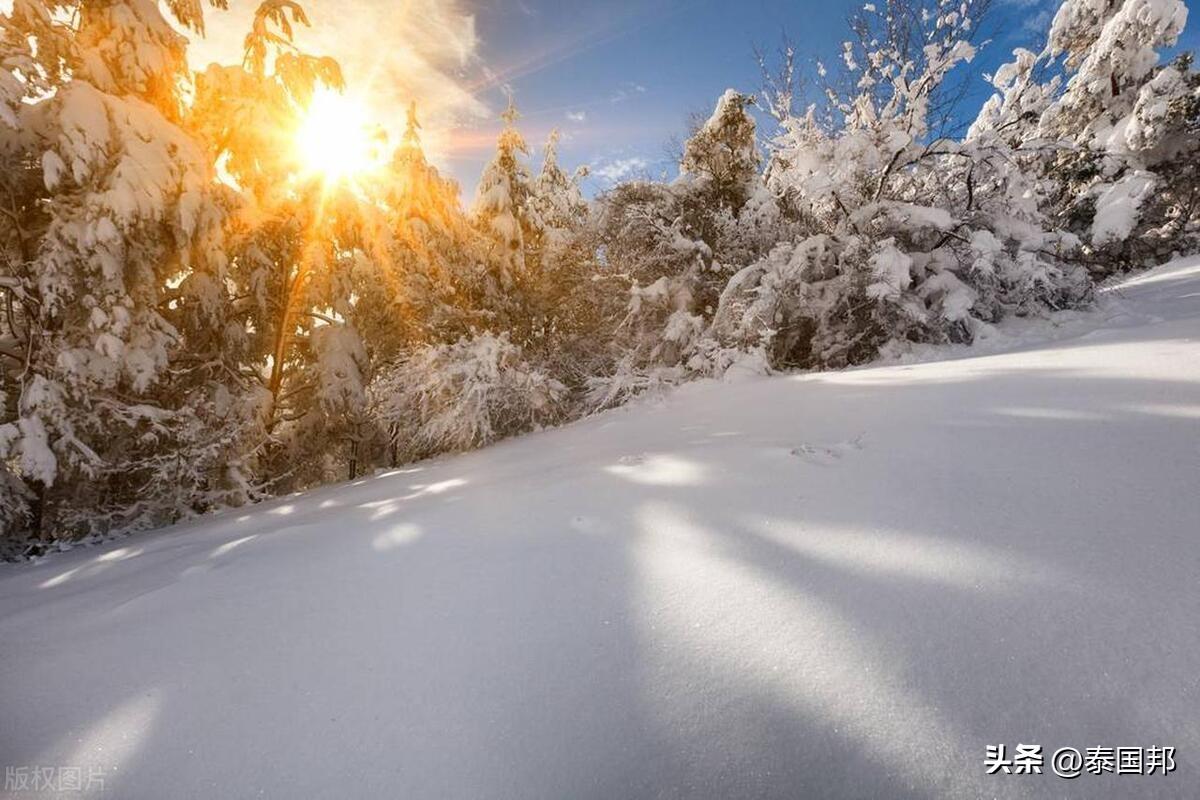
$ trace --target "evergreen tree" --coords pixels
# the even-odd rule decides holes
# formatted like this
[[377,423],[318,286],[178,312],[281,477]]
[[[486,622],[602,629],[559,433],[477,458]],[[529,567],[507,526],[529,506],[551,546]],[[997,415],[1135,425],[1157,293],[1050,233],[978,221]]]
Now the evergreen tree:
[[756,143],[756,124],[747,109],[755,103],[755,98],[729,89],[720,98],[712,115],[685,144],[681,168],[683,176],[695,180],[711,198],[706,198],[710,204],[731,209],[740,209],[753,192],[758,180],[762,159]]
[[342,90],[341,70],[333,60],[301,53],[289,42],[292,25],[307,23],[302,10],[292,3],[268,3],[259,8],[247,44],[242,66],[211,66],[198,77],[191,122],[209,146],[209,160],[221,164],[236,188],[236,201],[228,228],[229,266],[222,285],[232,293],[219,328],[224,338],[216,344],[237,417],[226,422],[240,427],[243,451],[235,462],[249,495],[300,487],[345,474],[366,421],[370,359],[359,327],[358,288],[381,285],[371,277],[388,261],[382,212],[346,182],[308,173],[291,141],[317,89]]
[[1063,148],[1045,169],[1050,180],[1049,203],[1059,218],[1088,241],[1087,255],[1093,269],[1101,272],[1164,258],[1180,246],[1179,236],[1194,236],[1198,186],[1195,173],[1196,87],[1200,83],[1187,56],[1168,67],[1159,66],[1158,50],[1175,44],[1186,22],[1187,10],[1181,0],[1154,2],[1127,0],[1102,4],[1068,0],[1059,8],[1049,31],[1048,55],[1061,58],[1069,77],[1062,92],[1042,113],[1037,134],[1062,142]]
[[550,134],[544,147],[542,167],[531,187],[528,204],[534,227],[540,238],[538,249],[552,253],[569,245],[574,233],[586,223],[589,209],[579,184],[589,173],[585,166],[570,175],[559,165],[557,151],[560,133],[556,128]]
[[[194,396],[171,390],[171,366],[181,350],[181,334],[170,319],[178,294],[173,288],[190,274],[221,268],[219,195],[201,147],[178,124],[186,80],[185,41],[155,4],[135,2],[44,4],[20,0],[5,21],[4,48],[17,57],[4,66],[5,121],[14,127],[3,134],[5,159],[17,169],[5,178],[13,191],[2,234],[10,253],[0,279],[6,293],[4,415],[0,425],[0,453],[6,504],[34,537],[170,520],[192,493],[203,490],[204,442],[192,421]],[[200,30],[199,6],[179,2],[170,8],[179,26]],[[33,76],[21,91],[14,87],[14,74]]]
[[[486,268],[490,239],[474,228],[461,207],[458,184],[442,175],[428,162],[422,149],[415,101],[407,111],[406,129],[388,167],[380,177],[381,196],[386,205],[389,246],[389,268],[377,274],[391,286],[365,293],[363,301],[379,315],[374,331],[380,332],[391,325],[392,333],[384,338],[397,342],[455,341],[475,325],[485,324],[489,289]],[[385,348],[384,358],[396,356],[396,348]],[[386,308],[375,301],[385,301]]]
[[501,116],[504,126],[498,138],[496,153],[485,167],[480,179],[472,209],[472,213],[478,225],[493,241],[492,258],[497,268],[500,285],[503,289],[509,289],[525,275],[526,240],[532,232],[533,223],[529,215],[528,201],[532,193],[532,178],[524,160],[528,153],[528,146],[515,125],[520,116],[511,97],[507,109]]

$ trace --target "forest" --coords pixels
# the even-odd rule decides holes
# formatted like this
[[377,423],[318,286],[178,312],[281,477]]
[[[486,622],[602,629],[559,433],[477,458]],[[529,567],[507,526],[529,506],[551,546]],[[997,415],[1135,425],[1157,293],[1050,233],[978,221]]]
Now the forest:
[[[1108,278],[1200,250],[1200,78],[1189,53],[1172,53],[1188,16],[1183,0],[1063,0],[1037,50],[1019,49],[989,76],[972,67],[988,0],[878,0],[851,16],[836,61],[789,47],[761,56],[762,86],[726,90],[681,141],[677,177],[628,179],[590,197],[580,188],[587,169],[559,163],[556,137],[530,145],[514,100],[473,198],[440,173],[422,150],[421,108],[414,102],[401,133],[366,132],[353,152],[329,153],[305,144],[330,97],[345,89],[337,61],[299,48],[292,35],[308,18],[292,0],[265,0],[257,10],[240,63],[190,68],[186,49],[224,0],[13,0],[0,24],[0,558],[16,559],[344,480],[572,421],[693,380],[861,365],[924,344],[969,344],[1002,320],[1089,307]],[[982,107],[964,112],[962,82],[987,80],[992,92]]]

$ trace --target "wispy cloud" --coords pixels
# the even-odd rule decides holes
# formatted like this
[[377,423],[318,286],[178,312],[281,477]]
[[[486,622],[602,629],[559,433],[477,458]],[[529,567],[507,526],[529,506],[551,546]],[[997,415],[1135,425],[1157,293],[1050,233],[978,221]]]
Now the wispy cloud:
[[1009,17],[1005,21],[1020,22],[1011,28],[1017,30],[1025,34],[1040,34],[1044,35],[1060,4],[1058,0],[1002,0],[998,4],[997,12],[1000,17]]
[[[639,3],[623,4],[629,7],[619,11],[604,3],[584,5],[575,16],[575,24],[567,29],[537,37],[534,44],[504,56],[490,64],[492,72],[470,85],[475,92],[486,92],[500,82],[513,82],[520,78],[540,72],[577,57],[584,52],[613,42],[666,16],[679,13],[683,6],[676,0],[643,0]],[[645,87],[636,87],[633,91],[645,91]],[[449,0],[454,4],[467,0]]]
[[1026,33],[1030,33],[1044,35],[1049,28],[1055,14],[1055,9],[1043,7],[1035,12],[1027,14],[1021,29]]
[[577,111],[567,111],[565,115],[568,120],[575,123],[582,123],[586,121],[587,117],[587,113],[582,110]]
[[614,104],[622,102],[638,94],[643,94],[647,92],[647,88],[643,85],[635,83],[626,83],[617,89],[610,97],[610,102]]

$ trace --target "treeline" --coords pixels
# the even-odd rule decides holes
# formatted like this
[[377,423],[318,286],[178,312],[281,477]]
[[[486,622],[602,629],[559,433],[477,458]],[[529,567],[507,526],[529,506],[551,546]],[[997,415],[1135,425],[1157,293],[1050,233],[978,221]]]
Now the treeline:
[[[337,63],[301,52],[290,41],[293,25],[307,23],[298,5],[270,0],[258,9],[242,64],[189,71],[183,30],[202,31],[200,0],[78,2],[16,0],[0,31],[0,481],[0,550],[7,558],[35,554],[62,541],[156,525],[490,441],[620,404],[640,392],[730,370],[823,369],[860,363],[915,342],[967,342],[1002,318],[1086,305],[1098,278],[1197,249],[1200,238],[1200,80],[1186,55],[1160,65],[1158,51],[1175,43],[1187,16],[1180,0],[1065,1],[1054,18],[1043,53],[1021,50],[989,80],[996,89],[964,136],[947,136],[986,3],[905,0],[869,5],[854,17],[837,67],[805,63],[785,47],[756,98],[730,90],[683,145],[678,179],[628,181],[588,202],[575,174],[558,165],[553,135],[535,173],[512,106],[470,209],[423,155],[416,111],[386,165],[351,182],[307,177],[290,141],[315,90],[342,84]],[[760,133],[750,110],[757,105],[773,127]]]

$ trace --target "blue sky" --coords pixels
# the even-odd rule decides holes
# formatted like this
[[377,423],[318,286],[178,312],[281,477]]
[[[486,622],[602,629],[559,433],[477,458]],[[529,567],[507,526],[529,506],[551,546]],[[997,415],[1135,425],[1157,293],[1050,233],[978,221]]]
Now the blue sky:
[[[351,90],[370,94],[381,122],[395,129],[409,100],[415,97],[427,124],[427,149],[441,168],[458,180],[469,200],[479,173],[492,151],[507,88],[511,90],[524,117],[519,124],[534,150],[532,164],[539,165],[541,144],[552,127],[561,129],[560,160],[570,166],[589,163],[598,175],[589,181],[589,191],[601,189],[618,175],[675,173],[664,146],[671,137],[683,133],[690,112],[708,113],[726,87],[755,92],[761,83],[752,48],[775,49],[786,31],[804,62],[821,57],[832,64],[846,35],[845,17],[863,1],[803,2],[780,0],[424,0],[310,0],[305,3],[315,26],[302,43],[311,51],[329,53],[344,63]],[[989,73],[1018,46],[1034,46],[1058,4],[1052,0],[995,0],[988,37],[973,67]],[[209,40],[194,46],[193,61],[226,60],[237,54],[255,0],[232,0],[231,11],[210,13]],[[971,117],[990,89],[980,76],[970,108]],[[1200,40],[1190,28],[1180,45],[1195,50]]]
[[[689,113],[710,111],[718,96],[728,87],[754,92],[761,83],[753,46],[775,49],[785,28],[801,52],[827,53],[842,39],[848,3],[808,4],[778,0],[752,0],[745,2],[658,0],[653,1],[611,0],[601,3],[536,0],[493,0],[477,10],[482,61],[502,66],[499,77],[513,89],[530,143],[539,143],[552,126],[563,130],[562,161],[572,164],[590,163],[597,172],[609,175],[645,171],[653,175],[675,167],[665,159],[665,145],[671,136],[683,133]],[[507,75],[502,69],[521,54],[549,52],[526,68]],[[465,187],[471,184],[469,158],[451,166]],[[504,102],[500,90],[493,89],[486,101],[495,107]],[[602,185],[606,180],[600,176],[592,183]]]

